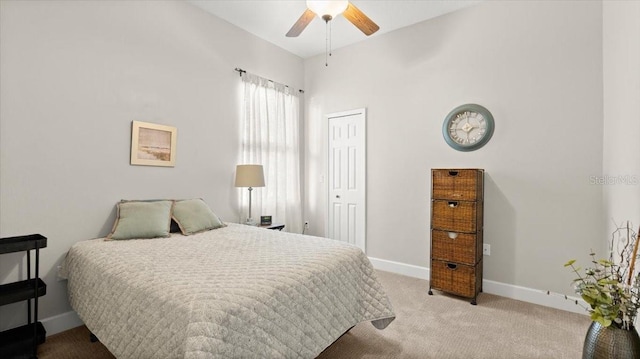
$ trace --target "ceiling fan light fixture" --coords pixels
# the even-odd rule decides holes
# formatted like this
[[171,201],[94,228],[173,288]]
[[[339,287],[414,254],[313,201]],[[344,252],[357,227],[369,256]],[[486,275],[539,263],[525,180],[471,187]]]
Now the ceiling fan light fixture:
[[323,16],[328,15],[332,18],[344,12],[347,8],[349,4],[348,0],[307,0],[306,3],[308,8],[312,11],[318,16],[322,18]]

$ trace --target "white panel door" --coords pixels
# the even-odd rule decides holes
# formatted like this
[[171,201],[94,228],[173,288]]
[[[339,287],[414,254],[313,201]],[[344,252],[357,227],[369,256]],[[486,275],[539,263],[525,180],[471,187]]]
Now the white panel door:
[[365,109],[355,110],[328,115],[328,184],[328,199],[327,236],[333,239],[347,242],[355,245],[365,251],[366,217],[366,115]]

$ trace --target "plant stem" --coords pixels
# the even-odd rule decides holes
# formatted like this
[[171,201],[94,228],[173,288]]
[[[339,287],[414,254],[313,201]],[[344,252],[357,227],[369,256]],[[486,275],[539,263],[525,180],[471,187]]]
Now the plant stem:
[[[633,255],[632,256],[631,263],[628,275],[628,280],[626,285],[631,286],[632,276],[633,278],[634,268],[635,264],[638,250],[638,242],[640,235],[637,235],[634,245]],[[627,221],[627,234],[629,237],[629,225]],[[640,232],[640,227],[638,232],[639,234]]]

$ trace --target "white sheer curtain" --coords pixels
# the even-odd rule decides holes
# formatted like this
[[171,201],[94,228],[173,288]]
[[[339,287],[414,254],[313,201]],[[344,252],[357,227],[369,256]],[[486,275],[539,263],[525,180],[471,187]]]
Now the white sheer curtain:
[[[262,164],[264,169],[265,187],[253,189],[252,217],[259,221],[259,215],[271,215],[274,222],[285,223],[285,231],[301,233],[303,225],[301,211],[299,135],[299,98],[297,92],[288,87],[248,73],[243,73],[243,104],[241,116],[241,142],[242,146],[240,164]],[[241,192],[241,206],[248,206],[248,191]],[[242,214],[246,216],[247,211],[245,207]]]

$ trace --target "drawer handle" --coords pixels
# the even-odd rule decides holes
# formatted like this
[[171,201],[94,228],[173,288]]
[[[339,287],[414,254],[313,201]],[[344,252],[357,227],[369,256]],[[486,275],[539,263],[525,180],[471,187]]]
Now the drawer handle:
[[458,237],[458,233],[452,232],[448,232],[448,237],[451,239],[456,239]]
[[448,206],[452,208],[456,208],[458,206],[458,202],[456,201],[449,201],[448,204]]
[[457,176],[459,172],[457,171],[449,171],[449,175],[452,176]]
[[453,263],[446,263],[447,268],[451,270],[455,270],[457,269],[457,265]]

